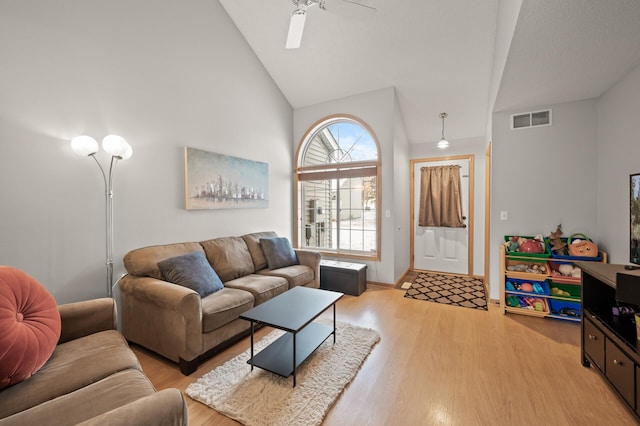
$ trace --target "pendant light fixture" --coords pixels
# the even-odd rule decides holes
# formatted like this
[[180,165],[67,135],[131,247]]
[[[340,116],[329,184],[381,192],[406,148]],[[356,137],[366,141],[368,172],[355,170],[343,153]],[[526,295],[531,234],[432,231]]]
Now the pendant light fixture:
[[444,132],[444,119],[449,115],[445,112],[441,112],[443,113],[440,113],[440,117],[442,120],[442,136],[441,140],[437,143],[437,147],[441,149],[445,149],[449,147],[450,144],[448,140],[445,139]]

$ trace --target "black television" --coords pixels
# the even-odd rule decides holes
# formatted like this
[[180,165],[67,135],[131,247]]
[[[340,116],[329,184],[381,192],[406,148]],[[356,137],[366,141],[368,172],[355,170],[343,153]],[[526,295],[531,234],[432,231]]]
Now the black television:
[[640,173],[635,174],[630,174],[630,227],[629,260],[631,264],[640,265],[640,184]]

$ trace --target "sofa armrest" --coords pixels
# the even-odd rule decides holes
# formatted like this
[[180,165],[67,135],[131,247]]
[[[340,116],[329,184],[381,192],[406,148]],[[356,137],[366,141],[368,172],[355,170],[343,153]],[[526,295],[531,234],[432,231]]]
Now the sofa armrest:
[[61,335],[58,343],[62,343],[102,331],[109,330],[115,330],[117,327],[117,319],[116,304],[113,298],[103,298],[65,304],[58,306],[61,318]]
[[300,264],[308,266],[314,271],[314,280],[316,284],[316,288],[320,286],[320,264],[321,256],[320,252],[315,251],[306,249],[295,249],[298,260]]
[[122,332],[126,339],[139,344],[177,363],[180,358],[186,361],[191,361],[202,352],[202,308],[201,299],[198,293],[188,288],[150,277],[140,277],[128,275],[120,282],[121,308],[122,313],[121,322]]
[[198,293],[191,289],[165,281],[149,277],[140,277],[128,275],[120,281],[120,288],[121,294],[125,294],[161,308],[172,309],[180,309],[181,304],[188,303],[189,298],[195,296],[199,299]]
[[82,426],[100,426],[104,425],[115,426],[130,426],[143,425],[166,426],[180,426],[188,424],[188,412],[184,398],[182,394],[178,389],[170,388],[142,398],[97,416],[81,423]]

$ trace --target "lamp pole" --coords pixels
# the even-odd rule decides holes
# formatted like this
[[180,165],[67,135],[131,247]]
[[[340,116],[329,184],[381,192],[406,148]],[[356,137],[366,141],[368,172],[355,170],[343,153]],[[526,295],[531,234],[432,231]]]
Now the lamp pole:
[[97,152],[98,148],[97,142],[92,138],[88,136],[80,136],[75,138],[71,141],[72,149],[79,155],[92,157],[100,169],[103,178],[105,190],[106,244],[106,287],[108,297],[113,297],[113,238],[113,181],[115,166],[118,160],[126,160],[132,155],[132,149],[128,143],[121,137],[114,135],[109,135],[103,139],[103,148],[107,153],[111,154],[111,159],[108,174],[106,174],[104,169],[95,156]]

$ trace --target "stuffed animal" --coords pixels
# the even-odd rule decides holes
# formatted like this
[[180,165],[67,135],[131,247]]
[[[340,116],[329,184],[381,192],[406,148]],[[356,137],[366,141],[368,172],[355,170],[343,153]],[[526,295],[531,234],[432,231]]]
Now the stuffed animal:
[[518,251],[519,247],[519,237],[517,236],[512,236],[508,242],[506,244],[507,250],[513,252],[514,252]]
[[571,276],[574,268],[571,264],[562,264],[558,267],[558,271],[559,271],[561,275],[566,276]]
[[563,255],[567,255],[567,246],[566,242],[561,239],[562,231],[562,226],[563,225],[559,224],[554,232],[551,232],[549,236],[549,240],[551,247],[551,251],[556,254]]

